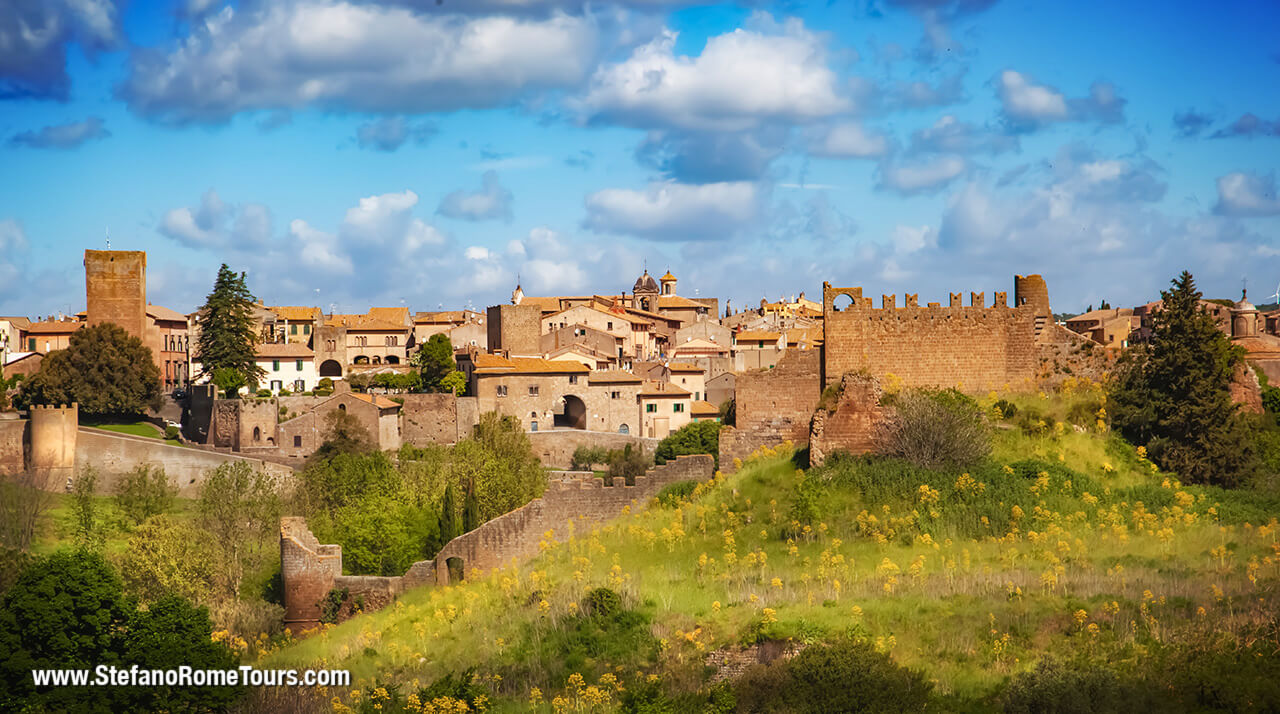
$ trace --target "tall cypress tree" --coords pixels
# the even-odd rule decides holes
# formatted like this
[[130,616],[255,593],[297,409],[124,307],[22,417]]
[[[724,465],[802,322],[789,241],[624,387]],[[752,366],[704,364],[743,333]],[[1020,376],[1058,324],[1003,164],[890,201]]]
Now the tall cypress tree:
[[462,532],[470,532],[481,525],[479,505],[475,489],[473,480],[469,480],[466,487],[464,499],[463,522]]
[[198,323],[200,330],[198,345],[202,374],[212,375],[216,369],[229,368],[239,371],[252,383],[265,376],[265,372],[255,362],[257,336],[253,315],[254,297],[248,290],[244,273],[237,274],[224,263],[219,270],[214,286],[199,314]]
[[1201,296],[1190,273],[1184,271],[1162,295],[1162,308],[1153,315],[1151,341],[1133,349],[1120,366],[1108,406],[1115,426],[1133,443],[1146,446],[1153,461],[1190,482],[1235,485],[1252,471],[1256,460],[1244,421],[1229,393],[1234,368],[1243,360],[1242,351],[1231,343],[1200,304]]
[[462,533],[459,523],[454,483],[450,482],[446,487],[441,505],[440,522],[440,537],[445,544]]

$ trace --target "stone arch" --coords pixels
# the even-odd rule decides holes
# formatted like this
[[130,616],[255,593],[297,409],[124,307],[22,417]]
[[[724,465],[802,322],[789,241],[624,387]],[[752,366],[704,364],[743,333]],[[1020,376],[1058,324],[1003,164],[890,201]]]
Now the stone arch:
[[373,355],[372,360],[371,359],[372,364],[377,365],[382,363],[381,357],[376,355],[374,357]]
[[331,359],[323,361],[319,368],[319,377],[342,377],[342,371],[341,364],[336,360]]
[[831,304],[832,311],[840,312],[846,310],[855,304],[854,297],[848,293],[840,293],[833,297]]
[[385,364],[391,364],[396,365],[400,364],[400,359],[395,355],[388,355],[385,359]]
[[454,556],[446,558],[445,563],[448,582],[460,582],[464,580],[465,570],[465,562],[462,557]]
[[360,365],[366,365],[370,363],[369,357],[364,355],[359,355],[354,358],[353,364]]
[[565,395],[563,399],[564,405],[563,411],[554,415],[554,426],[578,429],[587,429],[587,410],[585,402],[580,398],[574,395]]
[[621,434],[626,435],[630,434],[629,427],[625,422],[619,426],[618,433]]
[[256,444],[261,441],[261,427],[255,426],[253,430],[253,440]]

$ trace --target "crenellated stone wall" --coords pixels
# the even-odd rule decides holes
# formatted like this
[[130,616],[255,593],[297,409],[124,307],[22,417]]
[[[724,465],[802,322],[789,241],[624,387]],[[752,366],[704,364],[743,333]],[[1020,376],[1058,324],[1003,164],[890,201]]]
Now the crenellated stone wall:
[[281,554],[286,626],[298,633],[319,626],[323,602],[332,589],[347,589],[346,597],[337,614],[340,619],[351,614],[353,604],[360,602],[364,611],[382,608],[407,588],[429,584],[448,585],[450,561],[467,573],[490,570],[536,555],[547,531],[551,531],[556,542],[566,540],[572,524],[586,527],[618,517],[627,506],[644,504],[668,484],[689,480],[707,481],[714,476],[714,459],[709,455],[682,456],[637,477],[633,486],[620,483],[608,486],[588,472],[558,472],[558,478],[553,478],[543,496],[448,542],[433,560],[414,563],[403,577],[342,576],[341,546],[320,544],[300,517],[285,517],[281,523]]

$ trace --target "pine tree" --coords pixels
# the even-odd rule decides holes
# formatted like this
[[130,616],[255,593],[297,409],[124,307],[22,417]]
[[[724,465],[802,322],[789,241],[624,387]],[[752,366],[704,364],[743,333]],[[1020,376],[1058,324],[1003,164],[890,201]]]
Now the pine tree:
[[440,522],[440,533],[442,541],[447,543],[462,533],[458,519],[455,488],[454,483],[449,483],[446,487],[441,505]]
[[1134,349],[1121,364],[1108,406],[1113,424],[1134,444],[1145,445],[1152,460],[1165,469],[1176,472],[1184,481],[1234,486],[1252,472],[1256,460],[1244,422],[1231,398],[1229,389],[1234,369],[1243,358],[1240,348],[1233,346],[1205,310],[1200,307],[1201,293],[1196,289],[1192,275],[1185,271],[1173,281],[1171,290],[1161,292],[1163,307],[1153,315],[1151,341]]
[[219,270],[214,286],[199,314],[198,323],[200,330],[198,345],[202,374],[212,374],[216,369],[227,368],[234,369],[244,374],[251,384],[265,376],[265,371],[258,367],[255,360],[258,338],[254,328],[253,308],[255,299],[247,287],[244,272],[238,275],[224,263]]
[[462,532],[469,532],[477,528],[481,523],[479,504],[473,482],[469,481],[465,492],[463,518],[463,527]]

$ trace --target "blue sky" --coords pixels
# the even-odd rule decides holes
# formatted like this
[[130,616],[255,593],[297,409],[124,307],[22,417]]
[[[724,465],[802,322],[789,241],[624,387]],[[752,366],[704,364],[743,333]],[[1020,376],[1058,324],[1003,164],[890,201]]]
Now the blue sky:
[[642,268],[677,273],[682,293],[729,298],[738,306],[801,292],[818,295],[823,281],[942,301],[948,292],[1009,290],[1013,273],[1044,273],[1055,309],[1075,312],[1102,300],[1129,305],[1152,299],[1176,272],[1189,268],[1209,295],[1236,297],[1245,278],[1257,303],[1280,281],[1280,93],[1280,5],[1274,2],[1058,3],[1006,0],[873,0],[701,2],[697,0],[132,0],[18,0],[0,4],[0,314],[40,315],[83,308],[82,250],[101,247],[148,250],[151,300],[184,311],[199,305],[220,262],[250,273],[250,288],[269,303],[335,306],[342,312],[403,303],[419,311],[505,301],[518,278],[528,294],[611,292],[628,288]]

